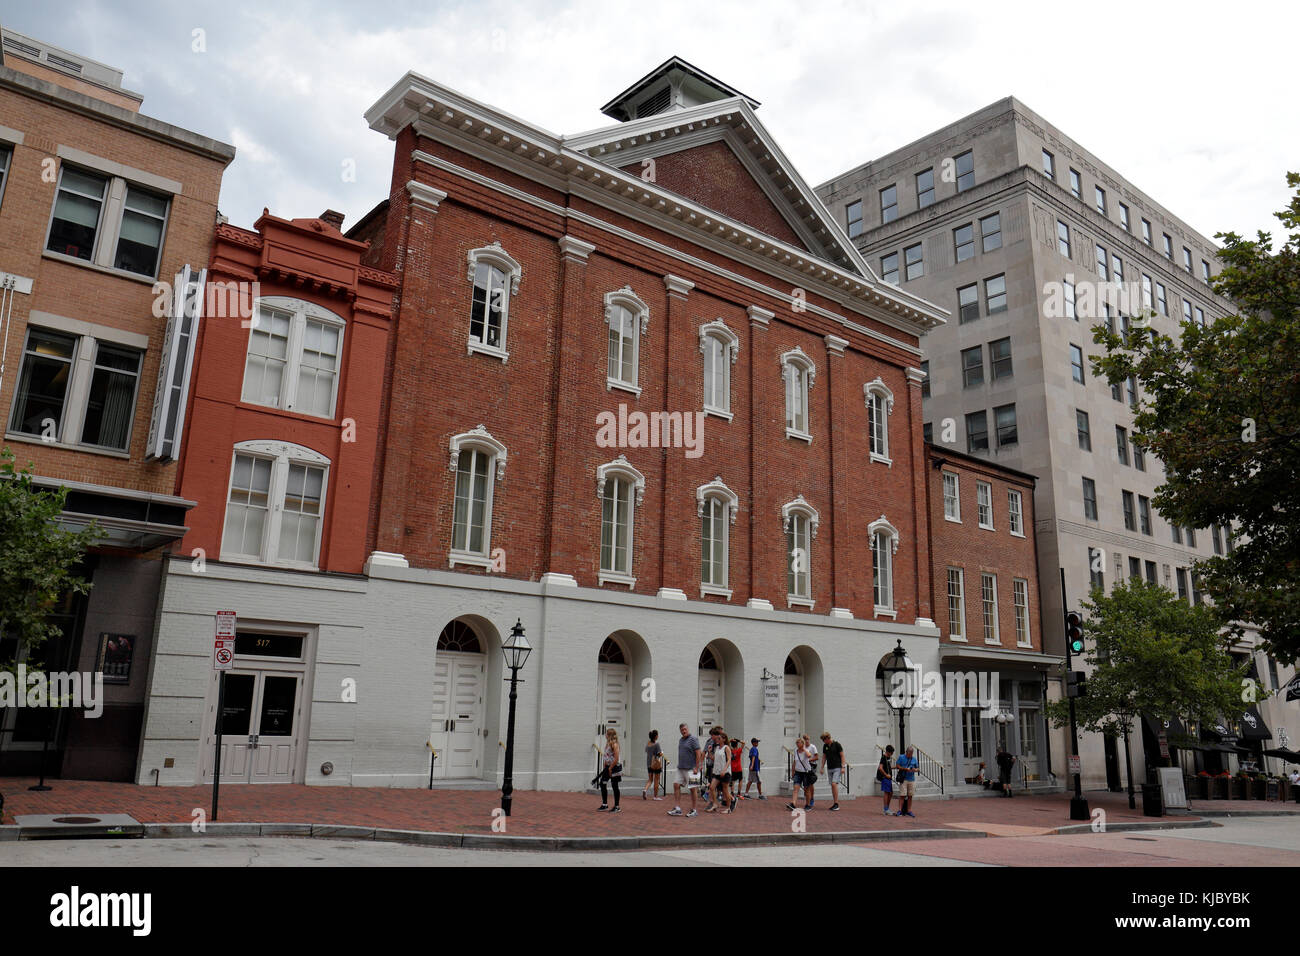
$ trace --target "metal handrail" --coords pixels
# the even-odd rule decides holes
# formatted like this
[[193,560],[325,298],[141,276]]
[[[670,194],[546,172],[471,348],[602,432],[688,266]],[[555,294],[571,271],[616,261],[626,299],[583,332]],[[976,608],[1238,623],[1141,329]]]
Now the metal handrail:
[[[914,744],[913,747],[920,758],[917,770],[932,783],[938,786],[942,795],[945,791],[944,778],[944,767],[942,762],[936,760]],[[937,773],[937,781],[933,774]]]

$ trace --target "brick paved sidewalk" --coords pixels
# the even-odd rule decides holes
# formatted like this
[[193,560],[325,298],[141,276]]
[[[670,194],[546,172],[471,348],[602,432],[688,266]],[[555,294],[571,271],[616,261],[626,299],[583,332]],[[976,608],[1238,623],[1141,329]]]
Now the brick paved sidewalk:
[[[291,785],[226,785],[220,790],[220,822],[316,823],[458,833],[491,833],[491,811],[500,804],[498,791],[422,790]],[[691,820],[666,816],[673,800],[643,801],[635,788],[623,801],[624,812],[616,815],[594,812],[600,798],[589,794],[516,791],[508,833],[515,836],[587,837],[680,834],[790,833],[791,817],[780,797],[742,802],[734,815],[703,813]],[[806,816],[807,832],[930,829],[981,830],[993,836],[1045,832],[1070,824],[1068,794],[916,801],[916,818],[883,817],[879,798],[867,797],[843,802],[841,812],[828,812],[827,793]],[[5,797],[3,824],[20,814],[125,813],[142,822],[192,822],[195,809],[210,810],[211,787],[155,787],[90,781],[52,780],[52,791],[38,793],[27,790],[34,778],[0,778],[0,791]],[[1239,813],[1279,813],[1300,816],[1300,804],[1256,801],[1193,801],[1193,817],[1197,810]],[[1107,822],[1158,822],[1142,815],[1140,795],[1136,811],[1128,808],[1126,794],[1086,792],[1091,808],[1104,808]]]

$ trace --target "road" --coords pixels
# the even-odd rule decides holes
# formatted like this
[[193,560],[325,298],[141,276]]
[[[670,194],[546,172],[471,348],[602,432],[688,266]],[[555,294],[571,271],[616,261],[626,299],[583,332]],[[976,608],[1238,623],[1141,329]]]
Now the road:
[[1062,836],[1019,836],[849,844],[657,850],[622,852],[550,852],[446,849],[364,841],[288,838],[184,838],[180,839],[29,841],[0,844],[0,866],[202,866],[206,867],[349,866],[724,866],[853,866],[864,867],[1031,866],[1300,866],[1300,820],[1269,818],[1223,819],[1221,827]]

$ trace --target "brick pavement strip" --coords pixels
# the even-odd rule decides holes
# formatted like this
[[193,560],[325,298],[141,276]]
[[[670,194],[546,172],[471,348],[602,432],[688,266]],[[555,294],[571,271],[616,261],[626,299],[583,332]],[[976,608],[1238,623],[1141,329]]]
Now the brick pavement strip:
[[[207,822],[204,834],[195,834],[190,823],[208,812],[211,787],[155,787],[113,782],[55,780],[51,791],[34,793],[27,790],[33,779],[0,777],[0,790],[6,797],[4,824],[23,814],[126,813],[143,823],[166,825],[150,828],[152,835],[308,835],[396,841],[451,847],[521,845],[492,831],[493,812],[499,805],[498,792],[274,785],[232,785],[222,788],[220,822]],[[867,796],[844,802],[840,813],[828,813],[824,798],[803,818],[807,833],[791,832],[792,819],[781,798],[743,802],[736,813],[724,816],[702,813],[692,820],[666,816],[671,800],[656,802],[628,799],[621,814],[596,813],[593,796],[583,793],[516,791],[512,816],[507,820],[508,838],[528,838],[524,845],[540,849],[589,848],[593,839],[610,849],[661,847],[725,843],[737,846],[807,841],[836,842],[934,837],[984,836],[1001,828],[1033,827],[1051,831],[1088,832],[1090,824],[1073,825],[1069,819],[1068,794],[1023,796],[1011,799],[918,800],[916,819],[882,818],[878,798]],[[1187,825],[1196,816],[1149,818],[1128,808],[1126,794],[1086,793],[1092,808],[1104,808],[1108,828],[1121,824],[1152,826]],[[1211,814],[1298,814],[1300,804],[1196,801],[1196,808]],[[13,839],[12,828],[0,828],[0,840]]]

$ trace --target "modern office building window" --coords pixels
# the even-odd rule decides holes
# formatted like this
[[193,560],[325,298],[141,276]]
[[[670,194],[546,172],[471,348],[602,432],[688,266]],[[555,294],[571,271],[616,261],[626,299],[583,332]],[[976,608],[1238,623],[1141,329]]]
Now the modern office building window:
[[1202,280],[1208,285],[1211,281],[1211,273],[1209,263],[1205,260],[1201,260],[1202,274]]
[[984,641],[988,644],[995,644],[1000,642],[997,603],[997,597],[996,574],[981,573],[981,597]]
[[856,200],[846,205],[846,224],[849,237],[854,238],[858,237],[863,231],[863,212],[861,200]]
[[922,252],[922,244],[918,243],[904,249],[905,277],[908,282],[924,276],[924,268]]
[[1089,546],[1088,553],[1090,587],[1104,589],[1104,558],[1101,550]]
[[1054,155],[1046,149],[1042,149],[1042,171],[1046,178],[1050,180],[1054,180]]
[[1141,301],[1143,310],[1153,310],[1152,278],[1144,272],[1141,276]]
[[1091,452],[1090,425],[1088,412],[1076,409],[1076,423],[1078,447],[1082,450]]
[[985,292],[986,314],[991,315],[1005,311],[1007,307],[1007,295],[1005,275],[1001,274],[984,280]]
[[1019,490],[1008,489],[1008,516],[1009,532],[1015,536],[1024,536],[1023,519],[1023,503],[1022,494]]
[[1096,260],[1099,279],[1104,282],[1108,280],[1108,254],[1106,248],[1098,244],[1096,247]]
[[1166,289],[1163,283],[1156,282],[1156,301],[1159,313],[1164,316],[1168,316],[1167,296]]
[[964,621],[964,573],[962,569],[947,568],[947,587],[949,630],[950,639],[965,640]]
[[898,210],[897,187],[894,183],[880,190],[880,201],[882,224],[886,224],[898,218]]
[[1128,559],[1129,571],[1129,577],[1130,581],[1135,581],[1140,582],[1142,578],[1142,566],[1141,559],[1130,555]]
[[1121,464],[1129,466],[1128,443],[1127,431],[1124,427],[1116,425],[1115,430],[1118,458]]
[[960,523],[959,476],[949,472],[943,472],[943,494],[945,519]]
[[1220,526],[1216,524],[1212,524],[1210,529],[1214,554],[1221,556],[1223,552],[1221,532]]
[[1158,584],[1157,564],[1153,561],[1147,560],[1145,564],[1146,580],[1153,585]]
[[982,385],[984,381],[984,374],[982,346],[977,346],[967,349],[960,352],[963,381],[963,387],[968,388]]
[[1185,527],[1186,537],[1186,543],[1189,548],[1196,548],[1196,538],[1195,529],[1189,526]]
[[1136,518],[1134,504],[1134,496],[1132,492],[1125,490],[1122,493],[1122,504],[1125,530],[1137,531]]
[[992,485],[986,482],[976,481],[977,497],[977,523],[980,528],[994,530],[992,495]]
[[969,190],[975,183],[973,152],[969,150],[955,157],[956,185],[958,193]]
[[997,381],[1004,378],[1010,378],[1013,374],[1013,368],[1011,346],[1011,339],[1008,337],[989,343],[991,381]]
[[1195,322],[1199,327],[1204,328],[1205,326],[1205,317],[1204,310],[1199,307],[1195,307]]
[[1145,471],[1145,458],[1143,449],[1141,445],[1137,440],[1135,436],[1132,442],[1133,466],[1139,471]]
[[1095,186],[1095,200],[1097,211],[1105,216],[1107,212],[1106,193],[1100,186]]
[[1072,194],[1077,198],[1081,198],[1082,192],[1080,173],[1076,170],[1070,167],[1069,171],[1070,189]]
[[959,324],[964,324],[980,318],[977,285],[974,284],[957,289]]
[[929,373],[929,361],[924,359],[921,363],[922,378],[921,387],[922,397],[926,398],[930,397],[931,391]]
[[1177,584],[1177,591],[1179,599],[1186,602],[1188,598],[1188,577],[1186,568],[1179,567],[1175,569],[1175,573]]
[[1170,526],[1172,542],[1179,544],[1183,542],[1182,528],[1178,525],[1171,522]]
[[1070,361],[1072,373],[1072,377],[1074,381],[1081,384],[1085,382],[1084,369],[1084,361],[1082,349],[1078,345],[1070,344]]
[[1002,246],[1000,223],[1000,213],[995,213],[979,219],[982,239],[982,252],[988,253]]
[[1148,535],[1152,535],[1152,516],[1150,499],[1146,496],[1139,495],[1138,498],[1140,529],[1141,533]]
[[1120,222],[1123,229],[1127,231],[1131,231],[1130,227],[1129,208],[1125,203],[1118,203]]
[[895,252],[882,257],[880,261],[881,263],[881,276],[883,281],[894,284],[899,284],[899,255]]
[[1076,309],[1075,287],[1074,283],[1068,280],[1064,280],[1062,284],[1064,313],[1065,317],[1073,320],[1078,321],[1078,317]]
[[989,449],[987,422],[987,413],[984,409],[969,413],[965,415],[967,438],[967,451],[972,452]]
[[1071,247],[1069,229],[1068,225],[1058,219],[1057,224],[1058,248],[1059,253],[1067,259],[1071,259]]
[[1190,571],[1191,587],[1191,602],[1195,605],[1204,605],[1204,596],[1201,585],[1200,575],[1194,571]]
[[1190,274],[1193,274],[1193,267],[1192,254],[1189,248],[1184,246],[1182,248],[1184,269]]
[[999,448],[1006,447],[1018,444],[1018,430],[1015,403],[999,406],[994,409],[995,424]]
[[1146,219],[1142,217],[1141,222],[1141,238],[1148,246],[1152,245],[1152,235],[1150,222]]
[[1162,233],[1163,251],[1166,258],[1173,260],[1173,247],[1171,237],[1166,233]]
[[1095,481],[1087,477],[1082,477],[1082,483],[1084,514],[1086,519],[1097,520],[1098,516]]
[[109,178],[67,167],[62,167],[46,248],[51,251],[89,261],[94,254],[109,182]]
[[1136,376],[1134,375],[1128,377],[1126,381],[1127,400],[1130,407],[1136,409],[1138,405],[1138,388]]
[[975,253],[974,231],[973,224],[968,223],[954,230],[955,261],[958,263],[974,257]]
[[1123,266],[1121,258],[1117,254],[1112,254],[1112,273],[1111,278],[1117,284],[1122,283],[1124,278]]
[[1191,301],[1184,299],[1182,301],[1182,318],[1184,322],[1191,322],[1193,318]]
[[[95,263],[101,266],[150,277],[156,276],[171,199],[113,177],[61,164],[53,211],[46,240],[47,251]],[[112,202],[109,195],[120,195],[122,199]]]
[[915,175],[917,200],[919,209],[923,209],[934,203],[935,197],[933,168],[929,168]]

